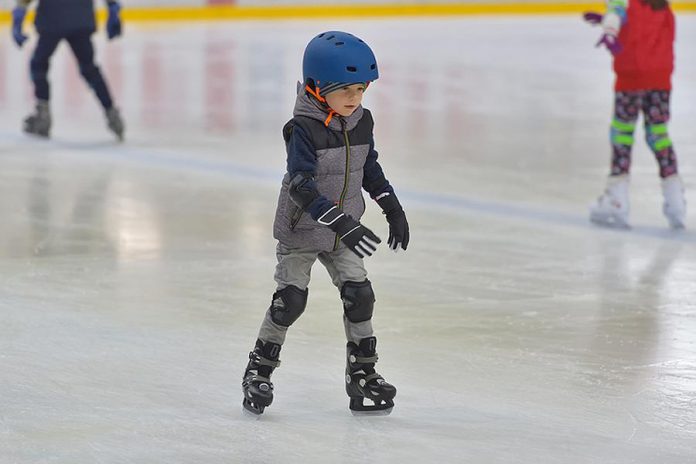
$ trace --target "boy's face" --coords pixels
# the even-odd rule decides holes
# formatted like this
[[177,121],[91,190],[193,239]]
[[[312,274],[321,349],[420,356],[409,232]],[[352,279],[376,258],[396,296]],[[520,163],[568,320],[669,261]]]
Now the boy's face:
[[364,91],[365,91],[365,84],[359,83],[350,85],[332,92],[325,96],[326,102],[330,108],[340,115],[346,117],[351,115],[358,107],[361,103]]

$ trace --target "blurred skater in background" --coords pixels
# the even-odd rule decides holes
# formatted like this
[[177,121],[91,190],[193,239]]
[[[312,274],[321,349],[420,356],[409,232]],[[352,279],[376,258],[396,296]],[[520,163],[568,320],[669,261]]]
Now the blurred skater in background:
[[[30,68],[36,100],[36,110],[24,120],[24,131],[31,134],[48,137],[51,129],[50,96],[48,73],[51,58],[60,42],[66,39],[77,60],[81,74],[96,94],[105,112],[108,127],[119,139],[123,141],[124,127],[119,110],[114,106],[110,92],[99,68],[94,61],[94,49],[91,39],[92,34],[96,31],[96,24],[93,0],[39,0],[36,11],[35,26],[39,36],[37,45],[30,62]],[[12,35],[17,44],[20,48],[28,38],[23,32],[22,28],[28,6],[32,0],[17,0],[17,6],[12,10],[13,22]],[[107,0],[108,13],[107,32],[109,40],[121,35],[120,4],[114,0]]]
[[584,14],[584,19],[594,25],[600,25],[604,31],[597,45],[604,45],[613,55],[613,65],[616,76],[614,114],[610,133],[612,149],[611,171],[605,191],[591,207],[590,220],[596,224],[629,228],[629,176],[634,132],[639,113],[643,113],[646,139],[658,162],[663,194],[663,212],[672,228],[685,228],[686,205],[682,181],[678,175],[676,154],[667,129],[670,113],[671,77],[674,65],[673,45],[675,34],[675,20],[667,0],[608,0],[606,14],[590,12]]

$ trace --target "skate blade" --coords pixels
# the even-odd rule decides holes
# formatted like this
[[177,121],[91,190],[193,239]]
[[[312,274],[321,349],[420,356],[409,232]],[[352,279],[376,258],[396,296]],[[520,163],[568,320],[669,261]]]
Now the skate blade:
[[39,132],[34,131],[24,130],[25,133],[30,136],[42,139],[49,139],[50,137],[49,133]]
[[390,415],[393,409],[393,406],[386,409],[366,410],[355,410],[351,409],[352,415],[357,417],[374,416],[386,416]]
[[683,220],[674,218],[668,217],[668,222],[670,227],[675,230],[681,230],[685,229],[685,223]]
[[632,228],[626,221],[615,216],[591,216],[590,221],[594,224],[603,227],[614,229],[623,230],[627,230]]
[[[377,401],[367,398],[356,397],[350,399],[349,408],[354,416],[385,416],[391,414],[394,406],[393,400],[385,400]],[[364,401],[368,401],[372,403],[365,406]]]

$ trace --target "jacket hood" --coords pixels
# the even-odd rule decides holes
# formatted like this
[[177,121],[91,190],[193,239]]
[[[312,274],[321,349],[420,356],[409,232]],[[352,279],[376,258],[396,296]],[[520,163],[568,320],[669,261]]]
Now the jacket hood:
[[[305,92],[304,88],[300,88],[298,92],[293,112],[293,116],[302,116],[317,120],[324,123],[329,114],[329,109],[326,105],[321,103]],[[337,131],[342,131],[341,120],[345,121],[347,130],[353,130],[363,116],[363,108],[361,104],[350,116],[346,117],[334,114],[329,123],[328,128]]]

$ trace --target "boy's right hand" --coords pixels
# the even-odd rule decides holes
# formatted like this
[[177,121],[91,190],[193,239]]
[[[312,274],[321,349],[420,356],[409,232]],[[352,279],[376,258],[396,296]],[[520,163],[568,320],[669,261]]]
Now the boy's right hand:
[[26,14],[26,8],[18,6],[13,9],[12,13],[13,21],[12,32],[13,38],[16,43],[21,48],[23,44],[28,38],[27,36],[23,34],[22,29],[23,24]]
[[341,241],[352,251],[357,255],[362,258],[372,255],[376,251],[377,245],[382,241],[371,230],[361,224],[350,216],[345,214],[339,207],[335,206],[316,220],[321,224],[325,225],[338,235]]

